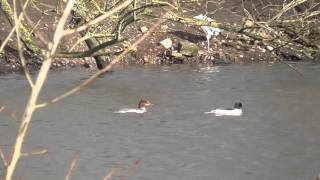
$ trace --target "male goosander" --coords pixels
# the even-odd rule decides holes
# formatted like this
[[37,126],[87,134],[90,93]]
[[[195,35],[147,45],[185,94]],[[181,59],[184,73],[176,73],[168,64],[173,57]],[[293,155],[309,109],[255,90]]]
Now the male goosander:
[[208,112],[205,112],[205,114],[215,114],[215,116],[241,116],[242,114],[242,103],[240,102],[236,102],[234,106],[234,108],[226,109],[215,109]]
[[154,104],[150,103],[150,101],[142,99],[141,99],[138,105],[138,108],[136,109],[128,109],[130,108],[121,109],[115,112],[116,113],[133,113],[142,114],[146,112],[147,112],[146,107]]

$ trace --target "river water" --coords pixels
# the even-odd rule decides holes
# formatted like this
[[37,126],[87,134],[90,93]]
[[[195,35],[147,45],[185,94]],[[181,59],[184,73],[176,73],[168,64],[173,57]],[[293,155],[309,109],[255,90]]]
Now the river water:
[[[29,180],[42,179],[52,180],[63,179],[75,154],[79,153],[79,159],[72,175],[72,179],[100,179],[115,166],[121,168],[113,174],[113,179],[166,180],[303,180],[315,179],[320,170],[320,65],[302,64],[295,64],[304,75],[301,76],[284,64],[249,64],[216,67],[181,65],[163,66],[144,66],[117,67],[113,73],[97,80],[86,90],[61,102],[40,110],[35,113],[23,147],[24,152],[45,148],[49,151],[47,155],[24,157],[19,161],[16,177]],[[25,104],[29,89],[22,75],[13,74],[0,76],[0,103],[21,113]],[[69,89],[88,77],[93,73],[77,70],[53,72],[52,71],[39,100],[45,101]],[[0,113],[0,143],[7,156],[14,141],[19,123],[5,113]],[[242,101],[244,114],[240,117],[216,117],[202,113],[217,107],[232,107],[235,101]],[[127,107],[135,107],[141,97],[147,98],[154,104],[145,115],[121,114],[113,114],[116,109]],[[139,159],[138,165],[132,165]],[[1,163],[0,172],[4,170]]]

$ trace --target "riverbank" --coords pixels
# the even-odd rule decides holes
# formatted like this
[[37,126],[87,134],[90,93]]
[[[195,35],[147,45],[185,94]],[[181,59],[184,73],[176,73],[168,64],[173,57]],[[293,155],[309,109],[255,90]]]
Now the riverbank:
[[[223,32],[219,35],[210,39],[210,49],[207,48],[207,41],[206,36],[200,27],[191,26],[168,20],[164,23],[150,36],[139,45],[136,51],[126,56],[120,63],[127,64],[203,64],[214,65],[236,63],[242,63],[266,61],[279,61],[271,47],[263,46],[256,42],[249,43],[230,36],[230,33]],[[201,14],[207,14],[219,22],[241,25],[246,16],[243,9],[243,2],[239,0],[229,0],[220,4],[216,3],[211,4],[205,8],[203,3],[192,3],[183,5],[185,10],[184,15],[191,17]],[[144,17],[139,21],[133,23],[126,28],[122,36],[128,38],[123,41],[111,46],[107,48],[107,52],[120,52],[124,50],[151,27],[157,19],[157,17]],[[21,67],[15,41],[11,41],[0,56],[0,73],[21,71]],[[52,64],[52,69],[67,69],[77,67],[96,69],[95,61],[93,57],[85,57],[83,58],[56,58]],[[57,16],[48,14],[39,24],[39,31],[43,33],[48,33],[46,38],[51,40],[55,24],[52,19],[57,19]],[[181,58],[176,52],[183,42],[188,42],[197,47],[197,52],[195,55]],[[26,54],[27,66],[31,71],[39,69],[41,64],[42,60],[29,54]],[[77,35],[64,40],[60,48],[66,50],[72,49],[75,42],[79,37]],[[87,48],[83,42],[72,50],[79,52],[87,51]],[[5,20],[4,16],[0,14],[1,23],[2,27],[10,27],[10,24]],[[0,33],[0,37],[6,37],[10,29],[6,28],[1,28]],[[171,44],[169,48],[160,44],[164,39],[169,39]],[[34,19],[39,15],[35,12],[30,12],[31,19]],[[290,56],[286,56],[284,60],[298,60]],[[109,56],[106,61],[111,61],[115,56]]]
[[[271,54],[266,52],[266,50],[258,46],[252,47],[247,46],[241,42],[228,39],[222,35],[219,36],[210,40],[210,50],[208,51],[205,35],[200,28],[192,27],[184,27],[180,23],[167,22],[162,26],[162,30],[155,32],[143,42],[139,46],[136,52],[131,53],[124,58],[120,63],[127,64],[203,64],[214,65],[236,63],[241,63],[265,61],[275,61],[276,59],[272,58]],[[67,69],[77,67],[96,69],[95,59],[91,57],[87,57],[85,58],[56,58],[52,64],[52,69]],[[7,47],[2,55],[0,55],[0,72],[4,73],[21,71],[21,65],[17,50],[11,47]],[[166,39],[170,39],[172,42],[172,49],[177,49],[181,42],[190,42],[198,47],[198,52],[196,56],[192,57],[187,57],[182,60],[171,55],[171,52],[160,44],[160,42]],[[27,53],[25,57],[26,57],[28,68],[32,70],[36,70],[40,68],[42,60]],[[129,27],[127,33],[130,38],[137,34],[142,37],[141,27],[147,27],[144,23],[138,22],[133,26]],[[128,41],[126,41],[110,48],[111,50],[120,52],[124,50]],[[85,50],[85,47],[82,47],[77,50]],[[130,42],[134,42],[135,38],[132,38]],[[113,59],[110,56],[110,61]]]

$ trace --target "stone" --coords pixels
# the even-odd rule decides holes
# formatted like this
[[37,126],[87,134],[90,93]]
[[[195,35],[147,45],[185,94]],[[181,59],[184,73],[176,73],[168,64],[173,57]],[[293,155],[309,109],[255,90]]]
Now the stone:
[[169,27],[166,25],[162,25],[161,28],[162,31],[167,31]]
[[268,51],[272,51],[274,48],[271,46],[266,46],[266,48]]
[[140,30],[142,33],[146,33],[148,30],[148,28],[146,26],[142,26],[141,28],[140,26]]
[[163,40],[159,43],[163,46],[163,47],[167,49],[171,48],[173,43],[171,39],[169,38],[167,38]]
[[244,22],[244,26],[243,24],[244,28],[250,28],[254,26],[254,22],[250,19],[246,19]]
[[171,53],[171,57],[172,57],[177,60],[183,60],[187,58],[180,53],[176,51],[172,51]]
[[83,63],[83,67],[87,68],[91,68],[90,64],[89,63],[85,63],[84,65]]
[[151,59],[149,57],[145,56],[143,58],[143,62],[146,63],[150,63],[151,61]]
[[215,59],[213,63],[216,65],[227,65],[231,64],[230,60],[226,58],[218,58],[220,59]]
[[195,44],[188,41],[183,41],[179,42],[179,53],[185,56],[190,57],[194,57],[198,55],[199,47]]

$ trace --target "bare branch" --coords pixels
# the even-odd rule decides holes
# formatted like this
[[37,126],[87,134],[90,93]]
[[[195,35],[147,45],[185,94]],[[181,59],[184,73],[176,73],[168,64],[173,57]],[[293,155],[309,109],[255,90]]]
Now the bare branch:
[[112,168],[110,172],[105,176],[104,175],[103,180],[109,180],[112,176],[112,175],[116,173],[116,171],[120,170],[122,168]]
[[[133,165],[130,165],[132,166],[128,169],[128,173],[126,177],[120,179],[122,180],[126,180],[130,177],[133,176],[133,175],[136,171],[139,164],[140,164],[141,160],[137,160],[135,161],[134,161]],[[117,168],[112,168],[112,170],[105,176],[104,176],[103,180],[109,180],[115,172],[123,168],[119,167],[115,167]]]
[[[17,40],[19,56],[20,58],[21,64],[23,68],[25,76],[31,88],[33,88],[34,84],[27,67],[26,64],[26,63],[22,50],[22,44],[20,38],[19,25],[19,24],[17,14],[16,0],[13,1],[14,13],[14,20],[15,24],[18,24],[18,25],[15,25],[16,28],[15,29],[17,36]],[[21,12],[22,14],[24,13],[22,12]]]
[[284,13],[298,5],[303,3],[307,1],[308,0],[294,0],[284,6],[280,12],[272,18],[271,17],[271,21],[278,20]]
[[8,163],[6,159],[3,151],[0,145],[0,157],[4,165],[4,167],[7,167]]
[[23,12],[27,6],[29,2],[29,0],[26,0],[23,6],[21,13],[20,13],[18,18],[11,30],[10,32],[3,42],[0,46],[0,53],[1,53],[8,42],[11,38],[13,34],[15,31],[15,30],[19,25],[21,21],[23,16]]
[[74,33],[83,31],[87,29],[87,28],[100,22],[108,17],[109,17],[115,13],[128,6],[134,1],[132,0],[126,0],[121,4],[117,6],[111,10],[102,15],[91,21],[81,26],[74,29],[68,30],[67,29],[64,33],[65,36],[70,35]]
[[48,44],[49,43],[46,39],[36,27],[38,27],[41,21],[44,17],[45,16],[41,16],[38,20],[37,23],[34,23],[29,17],[26,11],[24,11],[24,16],[25,18],[28,22],[33,28],[32,30],[37,38],[44,44]]
[[114,37],[114,35],[112,34],[95,34],[93,35],[86,35],[83,37],[77,40],[77,42],[75,42],[72,46],[68,51],[68,52],[72,52],[75,47],[84,41],[91,38],[98,37]]
[[71,176],[77,162],[79,158],[79,154],[78,153],[74,156],[73,160],[70,165],[67,175],[65,176],[65,180],[69,180]]
[[46,59],[44,60],[34,86],[32,88],[30,96],[23,116],[21,122],[14,146],[12,152],[12,156],[10,161],[7,167],[4,178],[6,180],[11,180],[17,164],[21,156],[21,151],[25,136],[31,120],[33,114],[36,109],[36,105],[40,92],[47,77],[47,75],[51,65],[53,54],[54,54],[59,43],[62,37],[63,28],[67,18],[70,13],[71,9],[75,2],[75,0],[69,0],[66,6],[66,8],[61,18],[58,23],[54,36],[53,43],[48,45],[51,52],[46,54]]
[[66,6],[66,7],[57,25],[55,33],[53,39],[53,46],[52,44],[50,55],[53,56],[56,50],[61,39],[64,35],[64,26],[70,13],[71,13],[72,8],[75,2],[75,0],[70,0]]
[[30,152],[26,153],[21,153],[21,156],[25,156],[23,157],[27,156],[42,155],[49,153],[48,152],[48,150],[46,149],[42,149],[38,150],[34,150]]

